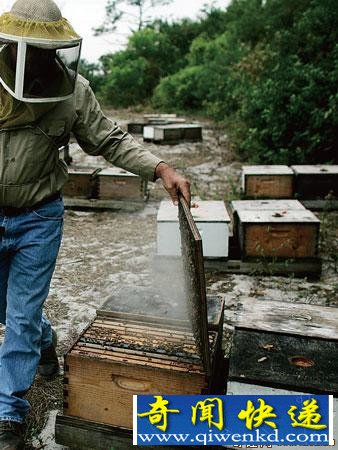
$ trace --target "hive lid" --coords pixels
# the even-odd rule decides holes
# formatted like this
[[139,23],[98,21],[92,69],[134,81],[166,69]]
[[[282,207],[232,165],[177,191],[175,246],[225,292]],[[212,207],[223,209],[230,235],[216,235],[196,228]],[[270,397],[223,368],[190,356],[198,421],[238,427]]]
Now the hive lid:
[[305,209],[305,210],[300,209],[298,210],[273,210],[251,211],[237,211],[238,216],[242,224],[243,223],[306,223],[319,224],[320,220],[310,211]]
[[179,195],[179,219],[181,239],[181,245],[186,296],[192,329],[196,344],[197,350],[202,360],[204,368],[207,374],[210,374],[211,370],[207,325],[207,308],[205,278],[203,255],[202,244],[202,240],[189,208],[183,196]]
[[297,175],[319,175],[332,174],[337,175],[338,173],[338,165],[293,165],[291,167]]
[[100,170],[99,175],[102,176],[119,176],[132,177],[136,177],[138,176],[125,170],[121,168],[115,167],[110,167],[108,168],[107,168]]
[[252,211],[273,210],[277,211],[290,210],[304,210],[306,209],[300,201],[296,200],[289,200],[237,200],[231,202],[231,207],[233,211]]
[[248,166],[243,166],[242,169],[244,175],[293,175],[293,170],[289,167],[285,165],[252,165]]
[[[199,201],[196,203],[197,207],[193,207],[190,211],[194,221],[197,222],[205,222],[212,223],[216,222],[229,223],[231,220],[223,201]],[[157,218],[157,222],[178,222],[178,208],[170,201],[162,201],[159,208]]]
[[334,340],[313,338],[254,330],[247,330],[236,327],[230,355],[229,379],[243,383],[261,384],[268,386],[282,387],[294,390],[338,394],[338,341]]

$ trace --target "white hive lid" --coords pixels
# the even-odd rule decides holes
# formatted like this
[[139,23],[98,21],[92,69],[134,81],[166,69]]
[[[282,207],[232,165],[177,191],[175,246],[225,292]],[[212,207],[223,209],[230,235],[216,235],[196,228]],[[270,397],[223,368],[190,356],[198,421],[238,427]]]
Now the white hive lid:
[[251,165],[249,166],[244,166],[242,167],[242,171],[244,175],[293,175],[293,170],[289,167],[285,165]]
[[282,210],[280,211],[289,210],[304,210],[306,209],[300,201],[296,200],[241,200],[231,201],[231,206],[233,211],[252,211],[275,210],[273,211]]
[[112,167],[110,168],[103,169],[99,172],[99,176],[124,176],[129,177],[127,176],[134,177],[138,176],[125,170],[121,168],[116,167]]
[[337,175],[338,173],[338,165],[294,165],[290,167],[294,170],[295,174],[308,175],[318,175],[333,174]]
[[[220,222],[229,223],[231,220],[227,211],[225,205],[223,201],[199,201],[195,202],[199,207],[191,207],[191,213],[195,222]],[[178,207],[174,205],[171,201],[162,201],[159,208],[157,216],[157,222],[178,222]]]
[[170,129],[195,128],[201,128],[201,125],[199,124],[190,124],[182,123],[184,124],[177,123],[179,124],[167,124],[165,125],[153,124],[152,127],[158,129]]
[[240,219],[241,223],[306,223],[319,224],[320,220],[310,211],[305,209],[303,210],[285,210],[284,211],[278,210],[246,211],[238,211],[238,216]]

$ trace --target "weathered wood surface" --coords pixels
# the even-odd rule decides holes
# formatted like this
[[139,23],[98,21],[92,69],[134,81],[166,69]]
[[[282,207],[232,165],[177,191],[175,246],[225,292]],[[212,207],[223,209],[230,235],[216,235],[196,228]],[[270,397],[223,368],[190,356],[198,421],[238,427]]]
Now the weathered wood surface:
[[98,182],[97,173],[98,171],[92,168],[83,168],[80,167],[76,168],[71,168],[68,172],[69,176],[67,181],[62,190],[64,196],[73,198],[74,197],[86,199],[91,198],[96,198],[98,195]]
[[111,168],[102,170],[98,173],[99,190],[98,197],[102,200],[108,200],[145,201],[148,196],[147,182],[139,177],[122,169],[115,168]]
[[244,211],[261,211],[268,210],[277,211],[281,212],[287,210],[305,210],[305,206],[298,200],[290,199],[280,199],[278,200],[236,200],[230,202],[230,208],[233,212]]
[[105,210],[105,209],[130,211],[132,212],[144,208],[145,202],[144,200],[137,201],[123,200],[111,200],[89,199],[64,197],[64,204],[66,208],[73,209],[92,209]]
[[211,330],[208,334],[208,343],[212,360],[213,373],[207,378],[201,359],[196,350],[196,345],[192,332],[185,328],[163,327],[156,323],[152,324],[99,316],[83,333],[65,357],[64,402],[64,414],[115,426],[132,427],[132,397],[134,393],[161,394],[203,394],[219,388],[217,377],[222,359],[221,342],[221,327],[219,327],[220,333]]
[[[84,347],[81,352],[69,354],[66,359],[66,364],[69,369],[64,373],[69,382],[65,386],[64,401],[65,399],[64,410],[65,414],[115,426],[132,427],[132,404],[133,394],[196,394],[204,392],[206,385],[205,375],[201,373],[194,373],[176,370],[167,370],[157,367],[148,367],[141,363],[137,366],[129,364],[132,360],[129,355],[125,355],[123,360],[114,362],[103,358],[93,357],[96,353],[87,354]],[[142,357],[144,363],[147,357]]]
[[202,359],[207,375],[210,375],[211,369],[210,362],[208,338],[207,323],[207,308],[206,293],[205,276],[203,259],[202,240],[189,208],[183,196],[179,194],[179,221],[181,237],[182,253],[184,272],[185,290],[194,334],[198,351]]
[[[56,421],[55,438],[57,443],[71,448],[73,450],[130,450],[134,448],[132,444],[132,430],[130,429],[116,427],[105,425],[92,421],[88,421],[83,419],[67,416],[58,415]],[[166,446],[165,448],[169,450],[177,450],[178,446]],[[146,449],[159,448],[153,446],[142,446],[142,449]],[[198,448],[200,447],[187,446],[184,448]]]
[[287,335],[262,331],[244,330],[239,328],[235,330],[230,357],[229,380],[247,383],[252,383],[301,391],[305,390],[322,393],[338,394],[338,341]]
[[242,191],[244,196],[250,198],[292,198],[294,189],[294,175],[292,170],[288,166],[282,165],[254,165],[250,166],[243,166],[242,171]]
[[262,330],[272,332],[287,334],[292,334],[304,336],[330,339],[338,341],[338,308],[326,307],[307,304],[287,303],[272,301],[257,300],[253,298],[245,298],[240,300],[240,308],[236,317],[235,326],[245,329]]
[[320,221],[312,212],[305,209],[279,210],[267,210],[238,210],[236,214],[238,218],[238,226],[237,233],[243,259],[249,257],[274,257],[297,258],[311,258],[317,255]]
[[314,258],[317,254],[319,234],[318,225],[314,224],[243,224],[243,229],[240,235],[240,240],[243,258],[254,257],[274,257],[297,258]]

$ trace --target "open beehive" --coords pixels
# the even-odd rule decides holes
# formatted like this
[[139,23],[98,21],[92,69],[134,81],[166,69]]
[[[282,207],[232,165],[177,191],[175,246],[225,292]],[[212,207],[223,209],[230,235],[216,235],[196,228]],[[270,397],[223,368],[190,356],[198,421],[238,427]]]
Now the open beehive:
[[174,313],[166,317],[156,317],[156,311],[150,316],[143,315],[136,307],[136,312],[114,311],[112,307],[113,302],[108,301],[65,356],[64,413],[67,417],[75,417],[115,427],[132,429],[132,399],[134,394],[198,394],[217,391],[217,376],[221,359],[221,348],[223,304],[218,308],[218,312],[209,326],[207,316],[207,304],[201,239],[186,202],[180,198],[179,215],[181,230],[183,262],[184,294],[188,307],[188,320],[177,318]]

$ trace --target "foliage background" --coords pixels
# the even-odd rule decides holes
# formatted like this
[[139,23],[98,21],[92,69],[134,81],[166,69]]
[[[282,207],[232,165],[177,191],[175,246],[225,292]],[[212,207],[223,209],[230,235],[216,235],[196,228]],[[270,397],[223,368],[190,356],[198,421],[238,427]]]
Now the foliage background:
[[81,71],[91,82],[93,88],[104,103],[116,107],[126,107],[138,105],[150,106],[159,110],[204,114],[219,122],[231,139],[243,160],[255,163],[290,164],[315,163],[337,163],[338,117],[338,0],[233,0],[226,10],[212,8],[204,10],[197,21],[186,19],[171,23],[164,21],[154,21],[132,34],[125,50],[101,57],[97,66],[82,61]]

